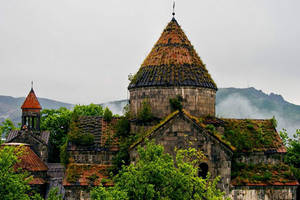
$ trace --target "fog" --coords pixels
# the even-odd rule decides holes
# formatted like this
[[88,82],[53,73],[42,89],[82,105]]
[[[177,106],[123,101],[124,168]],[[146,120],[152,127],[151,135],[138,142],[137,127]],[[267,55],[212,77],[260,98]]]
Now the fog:
[[216,106],[216,112],[218,117],[231,118],[238,118],[242,119],[246,118],[255,119],[271,119],[274,115],[278,123],[277,130],[277,131],[281,131],[284,129],[288,130],[289,136],[291,136],[295,133],[296,129],[300,129],[300,124],[297,125],[289,120],[284,116],[278,112],[273,110],[274,111],[269,111],[260,109],[253,105],[249,100],[242,96],[238,94],[234,94],[229,97],[228,97],[218,104]]

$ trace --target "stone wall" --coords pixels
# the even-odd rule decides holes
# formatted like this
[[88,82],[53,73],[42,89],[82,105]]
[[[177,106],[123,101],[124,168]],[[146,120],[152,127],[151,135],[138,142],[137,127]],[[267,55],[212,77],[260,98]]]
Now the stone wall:
[[[175,147],[185,149],[191,147],[202,150],[205,155],[206,155],[207,159],[205,162],[208,166],[208,171],[211,173],[212,177],[221,176],[222,179],[218,187],[224,191],[229,195],[229,190],[231,178],[231,160],[232,152],[215,138],[212,136],[206,133],[199,127],[198,127],[192,122],[184,116],[180,114],[173,119],[167,123],[153,134],[150,139],[154,139],[156,143],[164,146],[165,152],[169,153],[175,157],[175,153],[174,151]],[[132,161],[135,162],[137,157],[136,147],[130,151],[130,156]]]
[[90,196],[89,194],[90,192],[88,188],[83,186],[69,186],[65,187],[65,199],[68,200],[90,200]]
[[237,162],[241,162],[247,164],[257,164],[261,163],[268,164],[276,164],[280,161],[283,161],[284,155],[284,153],[280,153],[274,152],[275,153],[257,152],[253,152],[255,153],[240,154],[236,154],[235,157],[235,161]]
[[70,156],[70,158],[74,159],[74,162],[77,163],[87,163],[98,164],[111,165],[112,163],[113,156],[117,153],[116,152],[108,151],[87,151],[78,150],[74,151],[68,151]]
[[242,187],[237,187],[232,190],[231,192],[231,196],[232,200],[296,200],[296,192],[297,186],[240,186]]
[[183,97],[183,108],[193,115],[198,117],[210,115],[213,116],[215,115],[215,97],[216,91],[212,89],[196,87],[186,86],[176,87],[172,87],[155,87],[135,88],[129,90],[130,94],[130,111],[135,115],[137,114],[141,107],[144,100],[148,101],[151,105],[154,116],[159,118],[163,118],[172,112],[171,107],[169,101],[170,98],[176,98],[177,94]]
[[[34,133],[31,133],[23,131],[18,134],[21,134],[10,142],[21,143],[29,144],[31,149],[40,157],[43,162],[47,162],[48,160],[48,146],[35,138],[32,136],[30,135]],[[37,132],[36,134],[38,134]]]

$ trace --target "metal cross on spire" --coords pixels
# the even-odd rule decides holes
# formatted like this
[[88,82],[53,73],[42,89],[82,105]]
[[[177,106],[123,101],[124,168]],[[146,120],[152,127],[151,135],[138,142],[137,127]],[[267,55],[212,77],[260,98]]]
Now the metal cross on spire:
[[31,81],[31,89],[33,89],[33,81]]
[[172,13],[174,19],[175,13],[175,0],[173,2],[173,12]]

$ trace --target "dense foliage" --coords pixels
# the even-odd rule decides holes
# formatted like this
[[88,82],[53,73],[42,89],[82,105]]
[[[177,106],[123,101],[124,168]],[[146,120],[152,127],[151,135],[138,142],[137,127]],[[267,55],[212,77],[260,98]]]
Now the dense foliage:
[[0,148],[0,195],[1,199],[8,200],[13,200],[17,199],[22,200],[28,200],[30,199],[28,195],[29,191],[30,191],[30,187],[28,184],[29,180],[30,182],[29,174],[27,173],[22,172],[18,172],[14,169],[14,165],[18,162],[18,156],[22,154],[23,152],[18,148],[13,147],[9,146],[4,146],[6,147]]
[[176,158],[174,161],[171,155],[164,153],[164,149],[161,145],[156,145],[152,142],[146,144],[146,148],[140,147],[138,149],[138,159],[135,164],[131,164],[127,166],[124,165],[121,171],[114,178],[114,182],[115,186],[112,188],[105,188],[101,186],[92,190],[91,195],[92,199],[96,200],[109,199],[141,199],[145,200],[149,199],[168,199],[172,200],[191,199],[223,200],[224,194],[220,190],[216,189],[216,185],[219,179],[218,178],[211,181],[209,174],[205,180],[201,177],[198,177],[198,168],[199,164],[204,157],[202,153],[196,150],[191,148],[187,150],[178,150]]
[[144,123],[152,121],[154,117],[152,113],[152,109],[150,104],[148,103],[150,102],[144,101],[142,102],[142,106],[137,115],[137,120],[140,122]]
[[17,129],[14,124],[11,120],[7,118],[7,119],[0,124],[0,140],[3,136],[4,137],[6,138],[9,132],[13,130],[16,130]]
[[67,138],[67,134],[69,130],[69,127],[72,114],[72,111],[69,110],[65,108],[61,108],[56,110],[54,109],[45,109],[41,111],[41,130],[46,131],[44,130],[50,131],[50,137],[49,141],[50,145],[49,152],[49,162],[59,162],[59,158],[60,157],[56,156],[60,154],[60,147],[65,143]]
[[[103,116],[104,112],[101,105],[89,104],[91,105],[76,105],[71,111],[65,108],[55,109],[48,109],[42,110],[41,115],[41,130],[45,131],[46,130],[50,131],[50,143],[49,162],[58,162],[61,160],[66,163],[67,157],[67,152],[65,152],[66,147],[68,138],[67,136],[70,131],[70,127],[75,127],[75,124],[72,125],[71,122],[75,117],[84,116]],[[88,133],[84,135],[82,133],[74,131],[70,136],[71,140],[72,141],[77,144],[86,145],[92,144],[94,140],[93,135]],[[111,111],[107,108],[106,111],[107,115],[110,115]],[[60,158],[56,155],[61,155]]]
[[78,117],[74,115],[70,125],[70,130],[68,134],[68,141],[69,141],[77,145],[83,145],[81,146],[92,145],[94,142],[94,135],[89,133],[85,133],[81,132],[77,125],[78,121]]
[[183,100],[182,96],[179,95],[175,98],[173,98],[169,99],[170,104],[173,111],[178,110],[182,110],[183,106],[182,104]]
[[287,153],[285,157],[285,162],[290,165],[293,172],[297,179],[300,181],[300,129],[298,129],[291,139],[289,138],[287,133],[286,130],[281,131],[280,134],[281,137],[287,149]]
[[106,107],[104,111],[103,117],[105,121],[110,122],[112,120],[113,114],[110,110]]
[[136,139],[136,134],[131,132],[130,129],[130,114],[128,106],[125,106],[124,111],[124,115],[121,117],[119,119],[115,125],[114,128],[115,133],[115,137],[117,137],[119,141],[119,149],[118,153],[114,156],[113,161],[113,165],[112,170],[113,174],[117,174],[124,164],[127,165],[130,163],[130,157],[128,151],[128,150],[130,146]]

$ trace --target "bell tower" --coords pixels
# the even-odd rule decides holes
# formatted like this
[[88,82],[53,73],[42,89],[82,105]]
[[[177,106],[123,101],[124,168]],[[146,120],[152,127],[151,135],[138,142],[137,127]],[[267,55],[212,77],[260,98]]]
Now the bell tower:
[[21,129],[23,130],[40,131],[40,111],[42,108],[37,98],[33,89],[33,87],[31,87],[31,89],[22,106],[21,105],[22,113],[22,125]]

